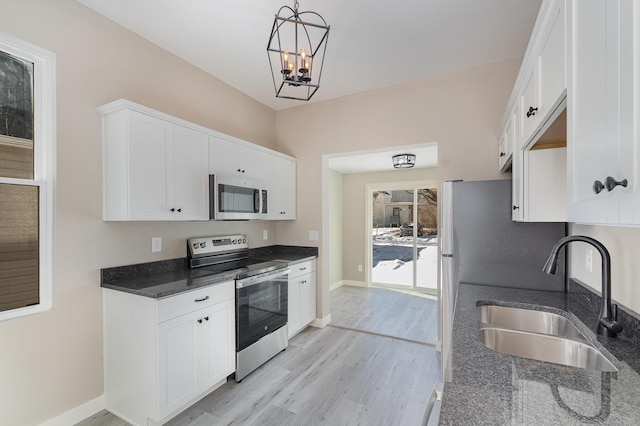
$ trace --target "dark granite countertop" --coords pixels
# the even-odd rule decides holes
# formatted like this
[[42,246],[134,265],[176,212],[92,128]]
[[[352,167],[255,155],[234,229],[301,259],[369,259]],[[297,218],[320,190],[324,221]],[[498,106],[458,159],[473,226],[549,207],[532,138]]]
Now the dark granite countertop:
[[[159,299],[198,288],[222,283],[234,279],[237,274],[243,272],[244,268],[221,272],[210,272],[203,269],[189,269],[186,258],[161,261],[101,269],[101,287],[147,297]],[[262,248],[250,250],[249,257],[254,260],[275,261],[286,262],[290,265],[317,258],[317,248],[313,247],[281,246],[270,246]]]
[[[637,324],[625,325],[625,330],[614,339],[596,336],[592,331],[597,323],[597,315],[576,299],[572,294],[460,284],[456,305],[452,346],[452,382],[445,382],[440,415],[440,425],[565,425],[591,424],[614,425],[640,425],[640,353],[637,341]],[[479,340],[476,308],[478,301],[501,301],[507,305],[532,304],[561,309],[575,315],[588,329],[589,337],[603,346],[608,357],[613,356],[618,372],[603,372],[569,367],[507,355],[488,349]]]

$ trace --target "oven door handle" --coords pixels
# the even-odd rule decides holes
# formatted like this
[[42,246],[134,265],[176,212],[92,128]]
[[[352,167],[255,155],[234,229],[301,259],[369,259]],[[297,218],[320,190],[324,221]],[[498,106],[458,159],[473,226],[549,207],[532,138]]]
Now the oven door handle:
[[236,281],[236,288],[244,288],[270,280],[290,273],[292,269],[281,269],[274,272],[267,273],[254,276],[246,278]]

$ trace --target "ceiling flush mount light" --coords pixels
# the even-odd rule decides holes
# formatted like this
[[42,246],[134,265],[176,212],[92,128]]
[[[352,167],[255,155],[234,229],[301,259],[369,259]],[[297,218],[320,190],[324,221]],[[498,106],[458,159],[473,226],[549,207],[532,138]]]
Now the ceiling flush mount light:
[[416,156],[413,154],[399,154],[392,157],[394,168],[410,168],[414,167],[415,163]]
[[282,6],[276,15],[267,48],[276,97],[308,101],[315,93],[319,87],[329,31],[329,27],[326,22],[319,14],[310,11],[298,12],[298,1],[296,0],[293,9],[287,6]]

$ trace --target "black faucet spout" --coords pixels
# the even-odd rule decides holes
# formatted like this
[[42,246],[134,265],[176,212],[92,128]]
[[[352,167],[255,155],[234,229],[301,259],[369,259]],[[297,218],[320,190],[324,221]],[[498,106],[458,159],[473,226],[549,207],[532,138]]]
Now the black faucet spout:
[[602,262],[602,277],[601,281],[602,287],[601,293],[602,297],[602,302],[597,329],[597,333],[609,337],[616,337],[616,334],[622,331],[622,325],[617,322],[617,305],[611,303],[611,275],[610,256],[608,251],[604,245],[595,239],[585,236],[576,235],[564,237],[555,244],[547,261],[544,266],[543,271],[548,274],[555,274],[557,268],[558,252],[566,245],[575,241],[585,242],[597,249],[600,254]]

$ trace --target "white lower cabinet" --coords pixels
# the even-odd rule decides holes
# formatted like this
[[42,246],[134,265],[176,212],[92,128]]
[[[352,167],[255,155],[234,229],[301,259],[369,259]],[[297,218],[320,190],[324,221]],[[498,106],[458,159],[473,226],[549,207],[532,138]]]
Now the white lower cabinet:
[[160,424],[177,414],[201,397],[226,382],[226,378],[235,371],[235,321],[234,310],[235,302],[234,283],[230,281],[158,300],[106,289],[104,291],[105,408],[134,425]]
[[291,271],[288,278],[288,332],[290,338],[299,332],[315,320],[316,312],[316,260],[312,260],[303,262],[291,266]]

